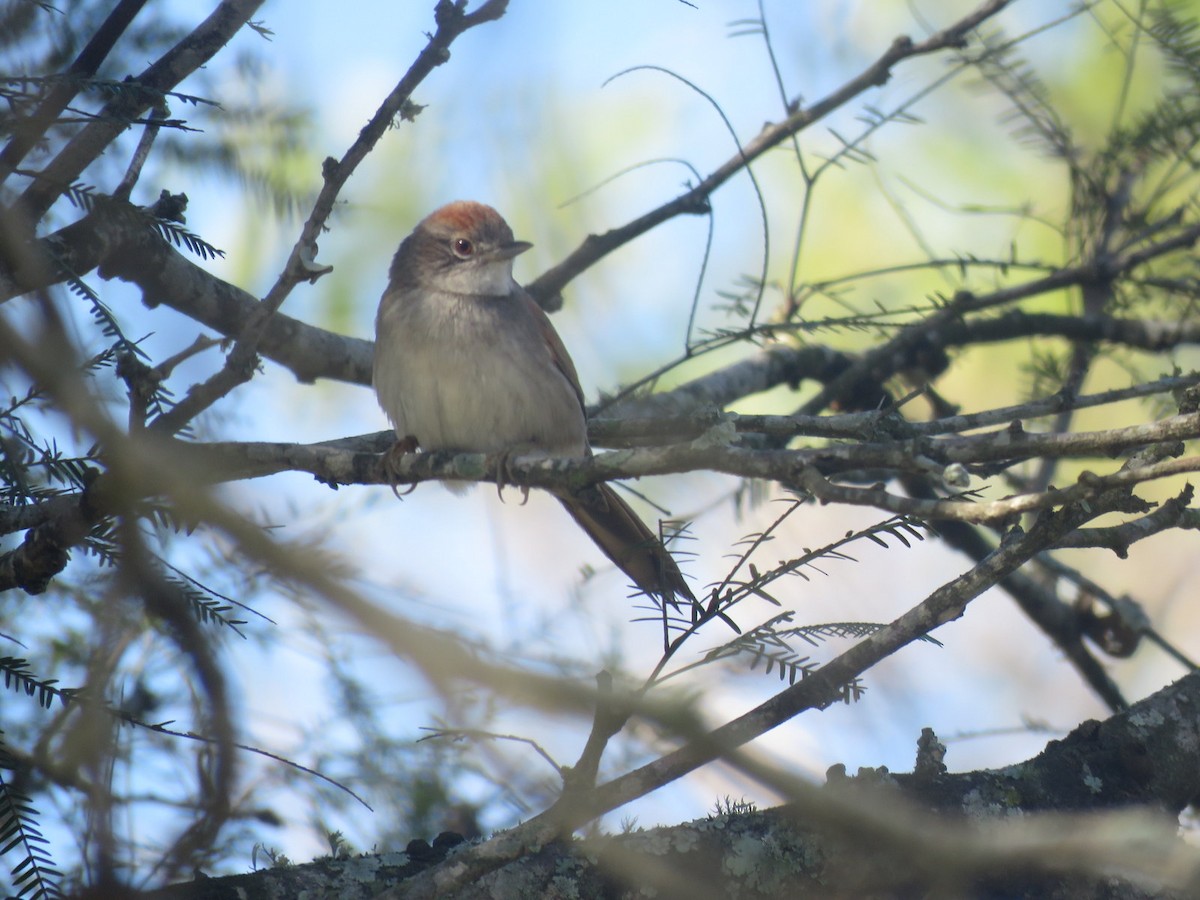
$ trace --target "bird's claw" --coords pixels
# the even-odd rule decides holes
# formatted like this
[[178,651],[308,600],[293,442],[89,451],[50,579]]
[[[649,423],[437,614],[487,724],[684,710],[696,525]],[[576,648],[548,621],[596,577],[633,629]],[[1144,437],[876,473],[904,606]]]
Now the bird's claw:
[[511,466],[512,461],[516,453],[512,450],[506,450],[499,455],[496,464],[496,485],[498,497],[503,501],[503,488],[511,483],[518,487],[522,493],[522,501],[520,505],[524,506],[528,501],[530,489],[528,485],[517,484]]
[[418,446],[416,438],[410,435],[399,439],[383,454],[382,464],[383,472],[394,495],[401,500],[416,489],[417,483],[413,483],[403,492],[398,491],[400,468],[400,462],[405,455],[415,452]]

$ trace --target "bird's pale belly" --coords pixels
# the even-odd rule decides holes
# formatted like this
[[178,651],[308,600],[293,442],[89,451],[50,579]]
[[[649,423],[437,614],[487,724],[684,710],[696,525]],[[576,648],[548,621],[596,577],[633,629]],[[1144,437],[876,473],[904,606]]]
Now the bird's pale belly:
[[545,378],[545,371],[538,372],[496,349],[484,346],[471,355],[455,349],[428,355],[421,365],[407,366],[399,359],[396,377],[385,379],[399,388],[394,409],[400,413],[394,424],[399,437],[412,435],[424,450],[459,450],[468,452],[539,451],[552,455],[580,456],[586,454],[586,427],[577,396],[565,378]]

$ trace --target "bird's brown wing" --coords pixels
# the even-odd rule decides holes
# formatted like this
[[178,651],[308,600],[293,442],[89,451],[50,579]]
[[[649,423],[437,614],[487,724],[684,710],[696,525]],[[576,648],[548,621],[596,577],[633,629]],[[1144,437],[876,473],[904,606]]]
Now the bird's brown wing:
[[526,291],[522,290],[521,297],[544,338],[552,363],[570,384],[579,400],[581,410],[585,406],[583,393],[575,367],[562,341],[546,313]]
[[[598,484],[575,495],[558,497],[564,507],[609,559],[628,576],[641,591],[660,596],[671,604],[678,595],[695,603],[695,598],[676,563],[660,540],[617,493],[608,484]],[[564,345],[546,314],[531,296],[522,291],[522,296],[545,339],[545,345],[554,365],[570,383],[584,409],[584,397],[575,367]]]

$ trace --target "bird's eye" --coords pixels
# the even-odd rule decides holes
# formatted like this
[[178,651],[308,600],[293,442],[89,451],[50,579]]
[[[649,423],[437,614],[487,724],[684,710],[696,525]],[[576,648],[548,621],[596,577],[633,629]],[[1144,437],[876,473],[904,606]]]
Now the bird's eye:
[[458,237],[453,240],[451,246],[455,255],[462,259],[466,259],[472,256],[475,251],[475,247],[472,241],[464,237]]

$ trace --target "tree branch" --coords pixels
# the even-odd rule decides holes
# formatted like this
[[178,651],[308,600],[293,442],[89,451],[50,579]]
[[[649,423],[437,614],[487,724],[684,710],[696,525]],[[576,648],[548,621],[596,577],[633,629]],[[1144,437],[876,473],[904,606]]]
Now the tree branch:
[[[538,852],[548,841],[567,834],[594,818],[647,794],[715,760],[803,712],[843,700],[845,686],[875,664],[939,626],[960,617],[971,600],[1037,554],[1055,545],[1056,540],[1103,510],[1107,505],[1100,501],[1087,513],[1077,506],[1041,515],[1028,532],[1013,537],[977,566],[943,586],[885,628],[869,636],[816,671],[746,713],[708,733],[692,736],[687,744],[644,766],[615,779],[582,796],[574,796],[491,840],[456,854],[453,870],[424,873],[405,885],[405,894],[381,893],[379,900],[391,897],[430,898],[471,882],[513,860]],[[676,725],[660,722],[673,731]]]
[[175,88],[181,81],[210,60],[249,19],[261,4],[262,0],[223,0],[215,10],[188,35],[133,80],[130,89],[119,94],[106,104],[99,119],[86,126],[66,144],[25,191],[18,204],[22,215],[30,224],[39,221],[67,185],[71,184],[126,128],[128,120],[140,116],[158,101],[158,95]]
[[117,41],[145,5],[147,0],[120,0],[77,56],[61,79],[55,82],[36,109],[26,117],[22,118],[9,141],[0,153],[0,185],[4,182],[25,156],[37,143],[78,92],[83,79],[94,75]]
[[[1189,413],[1146,425],[1095,432],[1061,435],[1005,431],[973,436],[782,450],[756,450],[729,444],[734,429],[718,425],[710,433],[688,443],[616,451],[585,459],[511,459],[511,473],[524,485],[563,492],[581,489],[600,481],[687,472],[702,469],[802,486],[819,499],[868,506],[932,521],[1003,522],[1015,516],[1064,504],[1085,502],[1098,491],[1132,487],[1140,483],[1200,470],[1200,458],[1190,457],[1147,463],[1104,474],[1083,471],[1073,485],[986,502],[974,498],[922,500],[890,493],[881,486],[860,487],[831,481],[827,474],[879,469],[894,475],[906,473],[931,474],[939,479],[948,464],[996,466],[1042,456],[1085,458],[1111,455],[1149,443],[1169,442],[1200,436],[1200,413]],[[428,480],[493,481],[497,459],[480,454],[425,453],[404,455],[390,475],[380,467],[380,458],[340,442],[305,445],[278,442],[178,444],[180,459],[192,459],[221,481],[260,477],[286,471],[305,471],[330,484],[415,483]],[[383,438],[371,437],[370,446],[377,447]]]
[[[96,232],[102,236],[105,257],[98,273],[104,278],[119,278],[135,284],[143,291],[143,301],[147,306],[167,305],[226,336],[236,336],[260,306],[260,301],[252,295],[208,273],[181,254],[159,236],[143,228],[131,233],[130,228],[101,216]],[[373,344],[365,340],[343,336],[304,323],[278,313],[266,323],[258,347],[264,355],[291,370],[298,380],[307,384],[321,377],[369,385]]]
[[633,221],[600,235],[591,235],[561,263],[546,272],[526,287],[540,304],[547,307],[569,282],[611,252],[677,215],[707,212],[710,196],[724,183],[766,152],[871,88],[883,85],[890,79],[893,67],[904,60],[963,45],[968,33],[1009,5],[1010,0],[989,0],[952,25],[917,43],[906,37],[898,37],[880,57],[865,70],[812,106],[797,109],[781,122],[768,125],[740,150],[691,189]]

